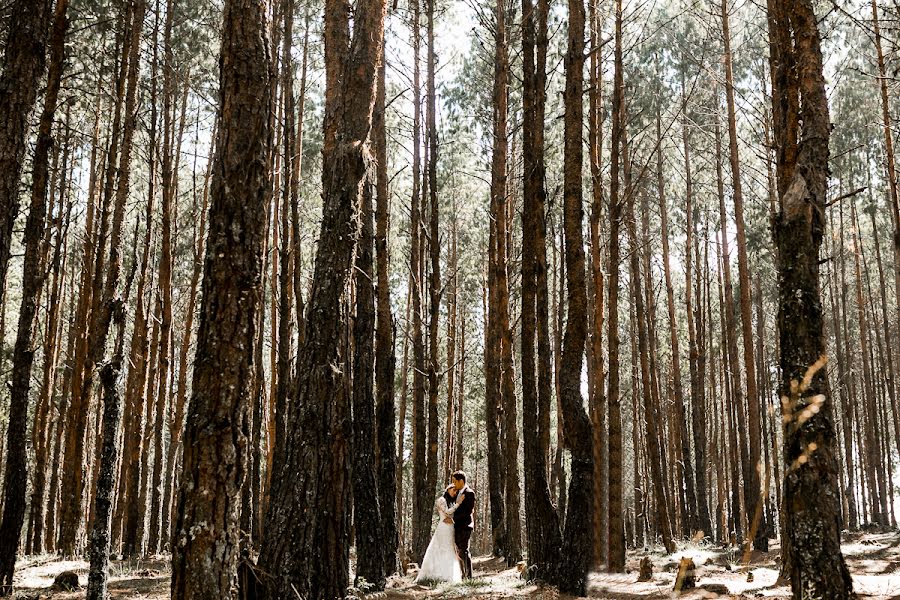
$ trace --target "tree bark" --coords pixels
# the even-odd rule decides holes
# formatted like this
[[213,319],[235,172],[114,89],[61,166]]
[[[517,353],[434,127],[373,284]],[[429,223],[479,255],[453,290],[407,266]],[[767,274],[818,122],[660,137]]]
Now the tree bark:
[[376,270],[375,375],[376,413],[376,457],[380,504],[382,519],[383,568],[385,577],[399,570],[398,551],[399,541],[397,520],[402,517],[397,504],[397,452],[394,391],[395,359],[394,339],[396,335],[396,328],[391,310],[389,268],[390,255],[388,247],[390,199],[387,161],[386,108],[385,88],[386,66],[382,44],[376,94],[376,105],[373,114],[373,136],[376,165],[375,236]]
[[0,207],[0,283],[5,282],[12,248],[12,235],[19,208],[19,186],[26,150],[30,119],[37,96],[39,81],[43,74],[45,65],[46,44],[49,33],[53,2],[49,0],[17,0],[11,4],[4,55],[3,72],[0,76],[0,114],[4,115],[0,129]]
[[565,441],[572,455],[572,468],[562,552],[558,568],[560,592],[585,595],[588,569],[592,558],[593,536],[593,496],[594,492],[593,435],[591,421],[583,406],[581,379],[587,329],[585,262],[582,228],[582,116],[585,12],[583,0],[569,0],[568,43],[565,64],[566,81],[564,95],[565,112],[564,129],[564,224],[568,301],[568,313],[564,338],[560,377],[561,399],[565,414]]
[[[67,0],[60,0],[55,12],[51,42],[51,56],[47,90],[41,115],[32,169],[32,191],[29,213],[25,223],[22,292],[10,387],[10,400],[4,478],[4,496],[0,533],[0,596],[11,594],[15,561],[25,515],[27,466],[26,459],[26,439],[29,397],[34,351],[34,332],[38,298],[45,279],[41,262],[48,198],[49,160],[53,144],[52,131],[59,93],[63,64],[64,43],[67,26]],[[5,280],[9,243],[8,237],[6,242],[0,241],[1,281]],[[18,51],[11,45],[19,34],[13,30],[7,43],[6,60],[28,60],[16,55]],[[33,16],[39,20],[31,26],[46,27],[46,15],[39,14],[48,9],[40,5]],[[6,210],[17,211],[18,172],[10,199],[14,204]],[[27,131],[27,118],[34,100],[34,90],[21,124],[23,138]],[[0,148],[4,137],[11,133],[7,121],[0,131]],[[11,72],[16,72],[15,66],[8,62],[0,86]],[[14,101],[7,93],[0,93],[0,105]],[[34,67],[43,68],[43,43],[39,41],[41,58]],[[3,199],[4,187],[9,183],[3,180],[0,184],[0,203]],[[33,35],[46,39],[46,31],[34,31]],[[15,87],[29,85],[27,81],[15,81]],[[36,469],[41,470],[44,465],[36,462]],[[15,169],[15,165],[7,164],[4,168]],[[10,25],[15,29],[18,25],[14,20]],[[9,155],[0,149],[1,157]],[[12,175],[4,170],[4,178]]]
[[768,551],[768,539],[764,527],[760,527],[763,507],[760,484],[761,464],[761,424],[754,352],[754,335],[752,321],[751,285],[747,254],[742,191],[736,122],[730,32],[727,0],[722,0],[722,19],[723,27],[726,101],[728,114],[729,150],[732,180],[732,195],[736,232],[740,310],[747,407],[747,424],[749,447],[748,464],[745,468],[744,495],[745,510],[749,525],[748,538],[752,538],[753,548],[763,551]]
[[353,424],[353,481],[354,525],[357,555],[356,570],[356,583],[364,580],[378,590],[384,589],[385,577],[383,558],[384,539],[381,528],[383,520],[380,507],[381,495],[378,487],[375,444],[376,438],[374,374],[375,298],[374,274],[373,185],[364,185],[359,208],[361,222],[360,235],[356,250],[354,277],[356,303],[353,324],[353,376],[352,380]]
[[[436,66],[434,23],[434,0],[426,0],[427,35],[426,120],[426,168],[429,214],[427,241],[430,262],[429,281],[429,353],[427,369],[428,395],[427,456],[425,478],[425,489],[428,493],[426,506],[432,507],[432,498],[437,490],[438,474],[439,423],[438,408],[440,378],[439,347],[439,329],[442,288],[440,266],[440,252],[439,207],[437,181],[438,144],[435,70]],[[430,525],[431,509],[428,513]]]
[[[523,84],[523,167],[521,344],[524,461],[526,527],[529,570],[527,578],[554,582],[555,557],[559,556],[562,542],[558,517],[552,502],[547,476],[549,449],[542,444],[545,435],[542,411],[549,413],[549,395],[539,389],[538,378],[546,379],[540,369],[549,368],[549,353],[543,356],[539,332],[537,303],[539,280],[543,276],[543,292],[546,299],[545,187],[543,122],[545,99],[543,84],[545,77],[545,46],[535,55],[538,30],[546,31],[548,1],[540,0],[537,6],[530,0],[522,0]],[[546,303],[542,314],[545,336],[547,328]],[[538,344],[537,357],[535,351],[536,340]]]
[[350,513],[350,402],[344,381],[348,358],[341,355],[341,298],[349,278],[359,227],[360,194],[371,184],[369,142],[376,91],[377,70],[383,41],[385,10],[384,0],[359,3],[355,8],[352,38],[350,31],[350,2],[346,0],[325,1],[326,85],[323,161],[323,217],[306,319],[307,335],[300,350],[298,374],[295,394],[296,410],[291,411],[283,463],[275,465],[265,529],[267,537],[260,556],[260,565],[267,574],[265,595],[270,598],[287,598],[297,594],[310,600],[345,596],[349,581]]
[[[98,466],[99,472],[95,509],[89,544],[90,568],[86,597],[89,600],[106,600],[108,596],[109,559],[111,539],[113,492],[115,485],[115,470],[118,452],[117,433],[121,415],[122,399],[118,391],[118,387],[122,356],[120,352],[100,370],[100,376],[103,393],[103,432],[101,461]],[[120,304],[113,318],[118,321],[120,329],[124,326],[124,307]]]
[[621,208],[619,175],[622,137],[622,115],[624,99],[624,86],[622,40],[623,12],[621,0],[615,0],[615,30],[614,73],[610,153],[611,157],[610,184],[608,279],[608,370],[607,394],[609,426],[609,537],[608,570],[618,573],[625,571],[624,515],[623,510],[623,476],[622,423],[620,403],[619,329],[618,300],[619,293],[620,235]]
[[413,2],[411,23],[413,52],[413,147],[411,217],[411,272],[413,327],[412,338],[413,344],[412,461],[413,508],[412,513],[412,557],[421,563],[430,537],[433,490],[427,488],[427,455],[426,436],[427,422],[425,400],[425,349],[423,335],[423,299],[424,279],[422,207],[421,152],[421,94],[420,71],[421,19],[419,2]]
[[493,141],[491,175],[491,193],[492,221],[496,230],[494,239],[496,256],[494,261],[496,296],[496,326],[499,339],[500,368],[501,442],[504,466],[501,483],[505,501],[504,522],[505,544],[503,551],[508,566],[515,565],[522,557],[519,509],[520,503],[518,469],[518,436],[515,381],[513,367],[512,333],[509,314],[510,290],[508,272],[509,207],[507,122],[508,118],[508,94],[510,74],[508,50],[506,0],[497,0],[495,11],[495,50],[493,108]]
[[[819,31],[812,5],[808,0],[768,0],[770,58],[779,204],[773,227],[778,274],[778,320],[785,463],[784,498],[784,542],[793,595],[840,599],[852,597],[852,581],[840,549],[840,507],[830,393],[825,368],[825,344],[819,282],[819,252],[824,232],[828,169],[830,125],[823,70]],[[801,102],[803,107],[802,124],[799,119]]]
[[234,598],[239,541],[237,523],[241,485],[246,473],[248,454],[249,400],[251,392],[258,298],[268,185],[267,159],[272,138],[269,122],[269,105],[258,100],[269,96],[270,80],[268,47],[263,6],[250,0],[230,0],[225,3],[221,61],[219,123],[210,194],[211,202],[193,383],[183,453],[183,474],[177,501],[177,516],[173,532],[172,597],[178,599]]

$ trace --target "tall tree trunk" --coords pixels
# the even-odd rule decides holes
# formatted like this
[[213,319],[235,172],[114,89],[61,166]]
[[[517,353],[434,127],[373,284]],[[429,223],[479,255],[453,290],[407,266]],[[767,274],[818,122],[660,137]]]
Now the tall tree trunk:
[[755,365],[752,317],[751,285],[746,245],[747,247],[743,209],[743,202],[736,122],[730,32],[727,0],[722,0],[722,23],[724,44],[725,82],[729,137],[729,152],[731,168],[737,252],[741,326],[748,415],[747,424],[749,447],[748,465],[744,468],[744,500],[749,529],[748,540],[752,538],[753,548],[763,551],[768,551],[768,539],[764,527],[760,526],[763,506],[760,486],[761,462],[761,422]]
[[[732,282],[729,243],[727,232],[727,215],[725,205],[724,179],[722,173],[721,146],[718,116],[716,116],[715,132],[717,193],[719,204],[719,221],[721,252],[721,268],[723,284],[723,325],[722,329],[726,350],[726,359],[722,366],[728,373],[732,401],[727,403],[726,407],[734,424],[730,431],[738,434],[732,442],[731,446],[739,459],[740,473],[745,485],[750,481],[749,457],[746,443],[746,431],[743,426],[744,416],[744,398],[739,361],[737,342],[737,325],[734,313],[734,298]],[[740,485],[736,482],[733,488],[732,515],[732,529],[737,543],[743,539],[745,521],[740,510],[741,503],[738,497]],[[745,504],[743,514],[745,517],[747,508]]]
[[[550,396],[539,390],[539,376],[544,381],[544,360],[549,361],[549,355],[540,355],[543,349],[538,334],[538,312],[537,305],[539,278],[543,277],[544,301],[546,294],[545,188],[543,125],[545,98],[543,82],[540,87],[536,83],[545,79],[545,55],[538,58],[535,54],[538,30],[546,30],[547,1],[540,0],[537,6],[530,0],[522,0],[523,84],[523,168],[521,345],[524,461],[526,530],[529,568],[528,578],[554,581],[555,557],[559,556],[562,541],[557,513],[553,505],[547,478],[548,449],[544,447],[544,425],[541,413]],[[542,314],[545,336],[547,328],[545,304]],[[537,356],[540,361],[535,372]],[[536,357],[536,341],[539,349]]]
[[58,374],[60,347],[62,342],[63,304],[61,300],[65,292],[65,282],[68,263],[68,233],[73,203],[68,195],[71,178],[69,157],[71,144],[70,110],[67,106],[63,142],[62,172],[60,177],[59,198],[54,226],[55,238],[49,269],[52,273],[51,290],[48,306],[48,316],[46,321],[41,383],[32,435],[36,467],[30,505],[29,525],[31,542],[26,548],[27,554],[40,554],[50,547],[50,530],[44,527],[48,463],[51,447],[51,426],[53,393]]
[[[888,80],[883,49],[880,22],[878,12],[877,0],[872,0],[873,30],[877,58],[885,151],[887,176],[889,187],[892,221],[894,228],[894,241],[895,309],[898,314],[897,318],[900,322],[900,192],[898,188],[893,137],[891,128],[890,109],[888,90]],[[894,373],[891,374],[893,384]]]
[[[60,0],[55,13],[51,43],[51,56],[47,90],[41,115],[32,170],[32,192],[29,212],[25,225],[21,302],[12,368],[4,477],[4,497],[0,529],[0,596],[11,594],[15,561],[25,515],[27,466],[26,461],[26,441],[29,395],[34,354],[33,343],[37,302],[45,277],[41,259],[48,199],[50,156],[53,143],[52,130],[58,99],[63,65],[64,43],[67,26],[67,0]],[[1,281],[5,280],[9,244],[8,237],[6,242],[0,242]],[[18,169],[10,163],[7,168],[16,170],[9,211],[17,212]],[[7,43],[6,60],[29,60],[16,54],[16,49],[11,46],[18,34],[14,31]],[[27,118],[34,100],[33,90],[21,123],[22,149],[27,129]],[[46,27],[46,15],[36,14],[38,21],[31,26]],[[14,101],[7,93],[0,93],[0,104]],[[16,68],[8,62],[2,80]],[[34,31],[33,35],[46,39],[46,31]],[[39,62],[31,67],[43,68],[43,50]],[[13,87],[28,86],[28,82],[19,80]],[[42,6],[33,12],[38,13],[48,9]],[[44,466],[41,461],[35,465],[38,470]],[[1,255],[5,246],[7,254],[5,258]],[[4,177],[13,176],[4,170]],[[11,24],[15,29],[18,25],[14,20]],[[9,136],[11,131],[0,133]]]
[[[690,136],[688,127],[687,98],[683,71],[682,70],[681,90],[682,138],[685,160],[685,204],[686,222],[685,267],[685,308],[688,327],[689,349],[689,368],[691,384],[691,420],[693,428],[694,458],[696,481],[697,514],[696,527],[706,536],[713,535],[709,511],[706,473],[707,463],[706,455],[707,433],[705,402],[705,348],[703,330],[703,317],[699,261],[696,267],[698,273],[695,284],[694,271],[695,251],[699,259],[699,246],[696,241],[697,229],[696,223],[699,218],[699,211],[694,207],[693,184],[690,154]],[[663,240],[668,237],[664,231]],[[664,263],[668,268],[668,259]]]
[[606,402],[604,384],[605,375],[603,361],[604,285],[604,269],[600,236],[603,196],[602,167],[603,117],[601,108],[603,84],[601,52],[602,19],[600,15],[597,0],[589,0],[590,46],[588,139],[591,180],[590,245],[591,253],[590,267],[594,304],[591,316],[590,350],[591,414],[594,436],[594,480],[599,483],[595,487],[594,558],[595,565],[605,567],[608,561],[609,533],[609,505],[608,486],[599,484],[608,481],[608,438],[606,424]]
[[306,319],[307,335],[300,350],[295,410],[291,411],[283,463],[275,465],[265,529],[267,537],[259,560],[263,569],[272,575],[265,581],[268,598],[286,598],[296,594],[311,599],[342,597],[349,584],[350,511],[350,403],[344,380],[349,357],[341,355],[341,299],[351,271],[352,258],[360,225],[360,194],[373,193],[362,189],[372,184],[368,156],[378,65],[383,41],[385,10],[384,0],[361,3],[355,9],[352,37],[350,30],[350,2],[346,0],[325,1],[326,85],[323,160],[323,217]]
[[373,185],[364,185],[359,208],[361,222],[360,235],[356,250],[354,275],[355,297],[355,317],[353,321],[353,367],[352,371],[353,433],[353,483],[354,523],[357,557],[355,578],[365,580],[377,590],[384,589],[385,577],[383,561],[383,534],[381,528],[380,491],[377,484],[376,445],[376,439],[374,373],[375,299],[374,270]]
[[[694,482],[694,473],[690,450],[690,441],[687,424],[685,400],[682,387],[679,339],[677,327],[673,288],[669,258],[669,241],[668,212],[665,193],[662,150],[657,147],[657,182],[661,223],[662,260],[664,270],[672,361],[672,383],[674,390],[674,405],[677,422],[673,425],[678,431],[677,437],[682,444],[678,450],[681,454],[678,468],[683,474],[687,506],[687,517],[683,526],[683,532],[690,534],[702,529],[698,515],[697,500]],[[661,116],[657,109],[656,122],[658,143],[661,148]],[[690,279],[686,279],[688,289],[691,284]],[[686,162],[689,166],[689,157]]]
[[660,439],[661,420],[655,408],[651,375],[650,354],[651,356],[648,322],[649,318],[642,285],[641,256],[645,251],[637,236],[634,209],[634,195],[636,191],[630,184],[628,158],[626,154],[625,161],[627,202],[625,219],[631,246],[630,251],[630,268],[631,290],[636,322],[641,391],[646,438],[647,458],[650,467],[651,483],[653,487],[656,517],[655,521],[659,530],[666,552],[671,553],[676,550],[672,535],[669,506],[666,499],[664,477],[664,461],[661,454]]
[[[809,594],[820,598],[839,599],[852,597],[852,581],[840,549],[840,508],[830,394],[825,368],[825,344],[819,282],[819,252],[825,227],[824,214],[827,190],[830,126],[818,27],[812,4],[807,0],[768,0],[769,41],[779,206],[773,225],[778,275],[778,319],[785,462],[784,501],[784,545],[794,597]],[[803,106],[802,124],[799,110]]]
[[[169,453],[167,457],[166,478],[166,485],[175,490],[178,490],[181,473],[176,471],[176,460],[181,451],[181,439],[184,429],[185,408],[187,397],[188,361],[194,330],[193,326],[196,313],[197,294],[203,267],[204,245],[206,234],[206,221],[208,212],[209,186],[212,169],[212,161],[210,161],[205,172],[201,199],[198,204],[196,185],[194,191],[194,223],[199,223],[194,227],[192,247],[192,269],[187,304],[184,316],[182,338],[179,351],[178,364],[178,375],[174,403],[175,404]],[[174,500],[168,507],[172,517],[176,516]],[[212,140],[216,140],[216,130],[214,126]],[[172,495],[170,491],[166,496],[171,499]]]
[[426,0],[427,33],[426,122],[426,171],[429,209],[429,219],[427,239],[430,263],[429,282],[429,353],[427,369],[428,391],[427,453],[425,487],[428,494],[427,506],[431,506],[432,499],[437,488],[438,474],[439,423],[438,406],[440,378],[439,373],[439,327],[442,290],[440,267],[440,247],[439,208],[437,183],[438,144],[435,70],[437,58],[435,52],[434,16],[435,11],[434,0]]
[[508,159],[507,121],[508,117],[508,93],[510,73],[508,52],[506,0],[497,0],[495,11],[495,52],[493,110],[493,141],[491,175],[491,193],[492,221],[495,227],[495,248],[496,326],[499,338],[502,435],[501,440],[504,466],[501,485],[505,498],[505,546],[502,551],[510,567],[522,559],[519,507],[520,503],[518,469],[518,443],[516,395],[513,365],[512,333],[509,314],[508,239],[509,188],[507,179]]
[[566,82],[564,96],[565,111],[564,130],[564,205],[565,260],[567,275],[568,307],[560,376],[561,400],[565,414],[565,441],[572,455],[572,468],[562,550],[558,567],[560,591],[585,596],[588,569],[592,560],[593,537],[593,496],[594,492],[593,435],[591,422],[584,408],[581,390],[581,377],[587,329],[585,266],[582,226],[582,116],[585,12],[583,0],[569,0],[568,41],[565,63]]
[[412,554],[415,560],[420,562],[426,550],[430,534],[433,490],[427,488],[427,467],[425,385],[426,366],[423,333],[423,296],[424,282],[422,207],[421,178],[421,93],[420,72],[421,18],[419,1],[411,1],[412,9],[413,81],[413,148],[411,218],[411,269],[413,328],[413,396],[412,417],[413,439],[412,455],[413,465],[412,471],[413,499],[412,522]]
[[501,219],[505,224],[506,164],[506,125],[508,93],[508,55],[506,29],[506,12],[504,0],[494,0],[494,60],[492,98],[492,155],[490,193],[490,215],[488,251],[488,310],[485,351],[486,405],[485,414],[486,422],[488,471],[493,555],[506,557],[509,539],[505,486],[506,455],[503,443],[505,436],[503,414],[504,387],[503,372],[503,347],[504,339],[501,300],[500,274],[501,266],[500,247],[505,244],[505,234],[501,234]]
[[610,571],[619,573],[625,570],[625,543],[624,536],[622,423],[620,403],[619,342],[619,323],[618,306],[619,284],[621,204],[619,174],[622,138],[624,91],[622,36],[623,17],[622,0],[615,0],[615,32],[614,73],[610,151],[611,155],[610,182],[608,286],[608,353],[609,369],[607,393],[609,428],[609,527],[609,548],[608,567]]
[[264,9],[261,4],[247,0],[227,0],[224,11],[218,135],[211,185],[211,202],[193,383],[183,451],[183,468],[173,532],[172,593],[173,599],[234,598],[239,541],[237,524],[240,488],[247,469],[249,412],[258,301],[268,184],[267,159],[272,138],[269,117],[270,107],[258,99],[268,97],[271,84]]
[[376,270],[375,374],[376,424],[376,464],[382,522],[383,570],[386,577],[398,570],[399,566],[397,554],[399,542],[397,521],[401,516],[397,503],[397,453],[394,388],[395,368],[395,353],[394,344],[396,329],[391,310],[389,268],[390,255],[388,246],[390,205],[386,124],[386,63],[382,44],[376,94],[376,105],[373,114],[373,137],[376,167],[375,234]]

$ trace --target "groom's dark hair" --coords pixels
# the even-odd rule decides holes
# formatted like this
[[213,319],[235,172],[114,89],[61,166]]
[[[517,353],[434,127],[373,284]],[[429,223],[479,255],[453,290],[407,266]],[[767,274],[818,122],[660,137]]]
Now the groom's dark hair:
[[465,472],[461,470],[456,470],[452,475],[453,479],[456,480],[460,480],[465,483],[466,481],[466,474]]

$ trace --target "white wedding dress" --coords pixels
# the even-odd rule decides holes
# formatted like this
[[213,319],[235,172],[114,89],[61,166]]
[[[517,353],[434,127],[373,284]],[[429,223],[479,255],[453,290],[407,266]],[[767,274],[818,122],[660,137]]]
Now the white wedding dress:
[[454,513],[458,505],[454,503],[449,508],[443,494],[435,503],[435,508],[438,514],[439,518],[436,530],[428,546],[420,569],[416,579],[417,583],[428,581],[441,581],[456,583],[462,581],[462,572],[457,553],[453,524],[444,523],[444,519]]

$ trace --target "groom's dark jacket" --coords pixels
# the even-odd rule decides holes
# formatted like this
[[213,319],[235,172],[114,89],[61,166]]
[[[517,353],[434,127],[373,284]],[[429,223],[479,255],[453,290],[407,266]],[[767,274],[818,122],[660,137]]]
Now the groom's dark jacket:
[[473,517],[472,517],[476,502],[476,498],[474,490],[466,485],[459,493],[464,493],[464,498],[461,504],[452,515],[455,529],[474,529]]

